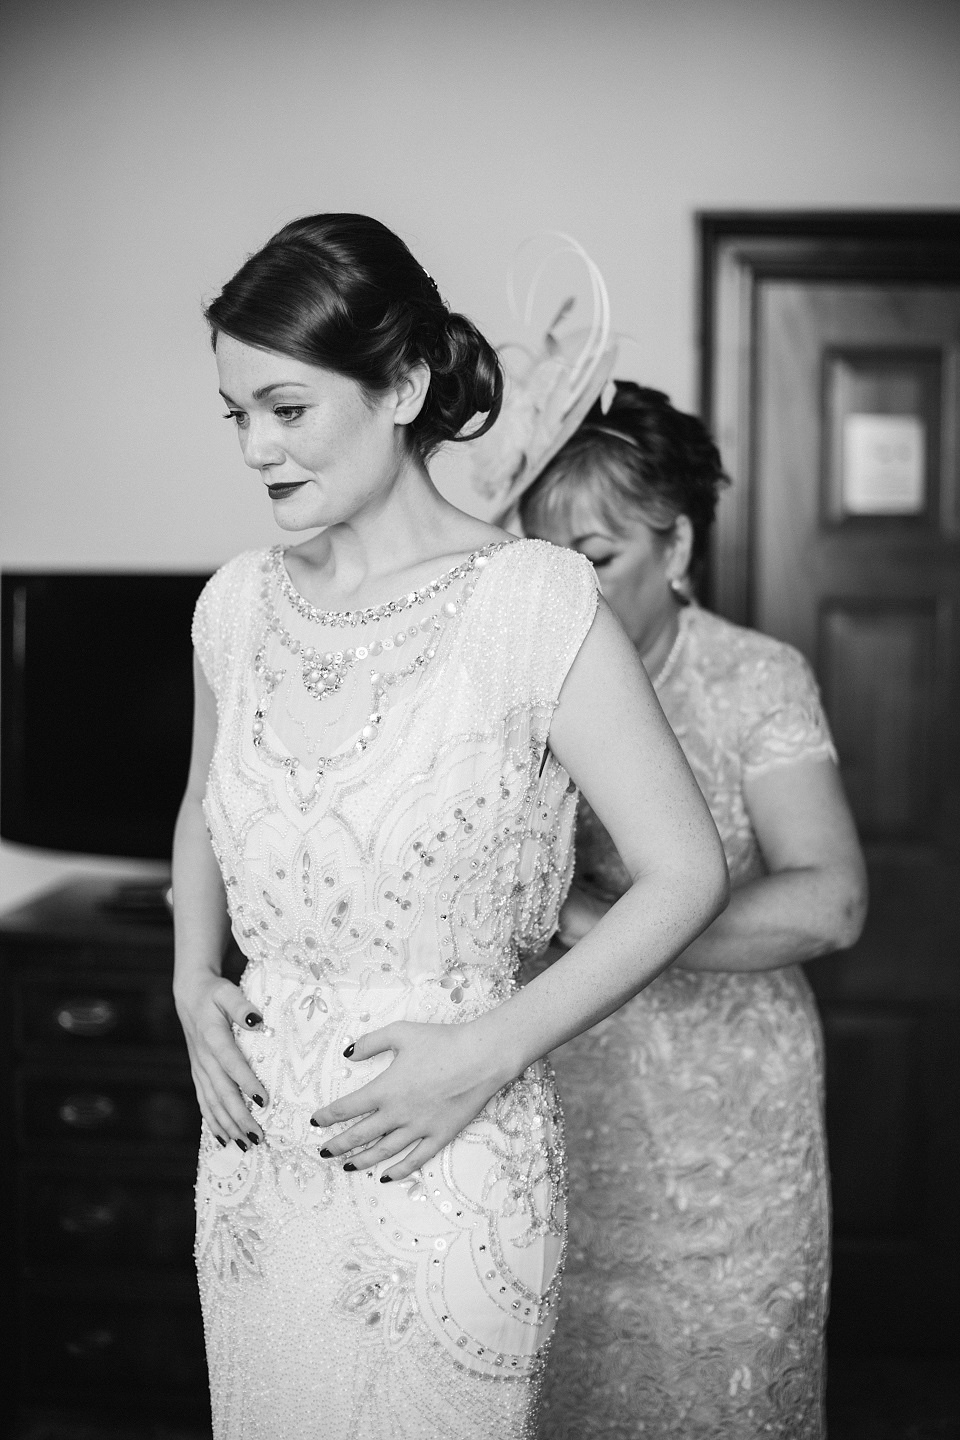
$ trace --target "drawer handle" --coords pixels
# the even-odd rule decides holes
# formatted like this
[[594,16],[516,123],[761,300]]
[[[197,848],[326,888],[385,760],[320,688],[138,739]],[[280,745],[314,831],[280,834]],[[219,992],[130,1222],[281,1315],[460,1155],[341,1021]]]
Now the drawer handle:
[[85,1037],[97,1037],[108,1033],[116,1027],[119,1018],[116,1006],[109,1001],[101,999],[70,1001],[57,1010],[56,1018],[58,1026],[67,1033]]
[[117,1225],[121,1208],[120,1203],[102,1200],[76,1204],[61,1211],[58,1218],[60,1230],[70,1235],[95,1235],[111,1229]]
[[59,1116],[65,1125],[77,1129],[95,1129],[108,1123],[116,1114],[116,1105],[109,1096],[101,1094],[80,1094],[67,1097],[59,1108]]
[[115,1347],[117,1343],[117,1334],[108,1328],[96,1328],[66,1340],[65,1349],[72,1359],[87,1360],[95,1360]]

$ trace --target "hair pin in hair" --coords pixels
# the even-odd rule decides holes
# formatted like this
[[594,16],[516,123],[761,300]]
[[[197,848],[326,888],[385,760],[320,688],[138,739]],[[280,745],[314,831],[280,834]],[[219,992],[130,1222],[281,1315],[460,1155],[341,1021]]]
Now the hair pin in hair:
[[637,439],[624,431],[610,425],[595,423],[581,425],[580,429],[581,433],[602,434],[623,441],[636,449],[640,448]]

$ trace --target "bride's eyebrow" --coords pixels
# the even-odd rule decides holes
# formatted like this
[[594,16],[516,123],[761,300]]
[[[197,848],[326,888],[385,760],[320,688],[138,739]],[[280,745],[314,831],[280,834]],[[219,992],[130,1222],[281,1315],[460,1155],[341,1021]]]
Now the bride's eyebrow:
[[[304,382],[290,381],[274,382],[253,391],[253,399],[259,400],[264,398],[273,391],[278,389],[299,388],[309,388]],[[226,404],[237,404],[224,391],[220,390],[218,392]]]
[[589,533],[571,538],[571,546],[577,546],[583,544],[590,540],[597,540],[611,544],[615,543],[614,537],[602,532],[589,532]]
[[286,381],[274,382],[259,388],[253,391],[253,398],[259,400],[264,398],[273,391],[280,389],[297,388],[309,388],[305,382],[297,382],[292,380]]

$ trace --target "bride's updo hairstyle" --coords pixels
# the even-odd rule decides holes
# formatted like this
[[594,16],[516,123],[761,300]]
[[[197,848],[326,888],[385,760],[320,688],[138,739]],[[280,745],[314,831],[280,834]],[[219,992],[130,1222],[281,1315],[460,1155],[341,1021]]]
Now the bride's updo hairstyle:
[[537,533],[537,517],[567,515],[576,498],[586,492],[613,534],[625,536],[624,524],[640,520],[667,539],[680,515],[688,516],[693,530],[691,569],[695,573],[704,559],[720,489],[730,482],[723,470],[719,452],[702,421],[673,407],[664,393],[626,381],[617,381],[614,399],[605,414],[598,400],[570,439],[523,497],[520,509],[525,531]]
[[[470,320],[446,307],[435,284],[397,235],[375,219],[358,214],[331,213],[300,218],[286,225],[240,268],[203,312],[211,327],[214,348],[221,332],[251,346],[274,351],[354,379],[369,400],[392,388],[415,363],[424,362],[430,369],[430,385],[420,413],[406,428],[411,449],[423,461],[444,441],[465,440],[484,433],[494,424],[502,403],[503,378],[497,354]],[[467,436],[461,431],[478,412],[486,416]]]

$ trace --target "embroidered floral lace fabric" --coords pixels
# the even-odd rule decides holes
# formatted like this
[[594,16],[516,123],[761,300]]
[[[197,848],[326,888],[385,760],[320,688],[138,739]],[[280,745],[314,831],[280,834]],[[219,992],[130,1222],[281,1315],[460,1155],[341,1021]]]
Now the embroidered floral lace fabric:
[[[548,1365],[542,1434],[546,1440],[787,1440],[818,1440],[822,1433],[822,1339],[828,1284],[828,1196],[822,1118],[822,1063],[819,1024],[812,995],[799,966],[759,974],[667,972],[621,1010],[553,1056],[564,1111],[570,1172],[568,1253],[560,1317]],[[681,642],[657,692],[718,824],[734,887],[764,872],[744,800],[744,777],[801,759],[835,756],[813,679],[800,655],[786,646],[691,606],[683,612]],[[612,841],[584,801],[577,826],[577,881],[612,900],[629,884]]]
[[[265,1019],[264,1033],[237,1033],[238,1042],[266,1087],[265,1142],[244,1152],[203,1136],[197,1188],[197,1252],[216,1440],[509,1440],[532,1433],[535,1400],[555,1313],[564,1229],[564,1170],[558,1109],[549,1068],[538,1064],[497,1095],[456,1141],[410,1180],[381,1187],[378,1172],[349,1174],[318,1155],[331,1133],[309,1127],[311,1112],[380,1073],[390,1056],[350,1065],[341,1052],[357,1035],[398,1019],[460,1023],[501,1002],[514,989],[518,954],[550,936],[571,871],[575,788],[544,746],[560,686],[596,611],[596,583],[586,561],[536,541],[505,546],[441,597],[450,610],[428,662],[394,689],[370,746],[332,743],[325,710],[300,684],[301,647],[317,644],[317,626],[287,602],[275,554],[245,554],[221,569],[201,596],[194,626],[195,647],[218,702],[218,737],[204,805],[238,941],[248,960],[242,987]],[[333,757],[313,786],[319,752]],[[355,644],[342,630],[324,644]],[[288,644],[269,623],[279,614]]]

